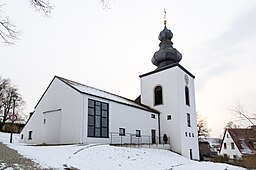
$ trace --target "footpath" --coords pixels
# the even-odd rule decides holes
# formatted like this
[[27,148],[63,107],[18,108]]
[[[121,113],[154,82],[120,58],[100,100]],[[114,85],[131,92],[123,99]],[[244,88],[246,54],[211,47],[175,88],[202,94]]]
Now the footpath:
[[40,169],[36,163],[29,159],[25,158],[17,152],[17,151],[10,148],[5,145],[6,144],[0,143],[0,170],[8,169],[9,170],[31,170]]

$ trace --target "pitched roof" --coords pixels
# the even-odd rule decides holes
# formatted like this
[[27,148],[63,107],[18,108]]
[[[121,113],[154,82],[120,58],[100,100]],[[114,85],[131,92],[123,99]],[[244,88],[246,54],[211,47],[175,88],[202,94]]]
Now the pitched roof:
[[254,142],[256,142],[256,127],[253,127],[249,129],[235,128],[237,129],[227,129],[227,130],[234,141],[236,145],[241,153],[246,155],[247,154],[252,154],[256,152],[256,149],[254,147]]
[[154,109],[140,103],[137,103],[134,101],[118,95],[114,94],[98,89],[70,80],[57,76],[54,77],[57,78],[74,89],[81,93],[97,97],[115,102],[126,105],[130,106],[147,111],[148,111],[159,114],[160,112]]

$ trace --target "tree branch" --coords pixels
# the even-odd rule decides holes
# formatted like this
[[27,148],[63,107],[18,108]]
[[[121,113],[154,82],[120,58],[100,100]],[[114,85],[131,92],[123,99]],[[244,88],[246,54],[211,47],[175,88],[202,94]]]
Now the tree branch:
[[109,0],[99,0],[100,3],[103,9],[110,9],[109,6],[110,3]]
[[255,125],[253,121],[252,120],[256,118],[252,118],[252,117],[249,113],[245,112],[243,107],[239,102],[235,102],[235,105],[230,108],[231,112],[232,112],[239,115],[241,120],[245,119],[246,120],[250,123],[250,124]]
[[16,26],[13,25],[8,18],[4,19],[0,18],[0,36],[2,39],[4,43],[9,44],[14,44],[15,40],[17,40],[18,39],[20,34],[19,31],[16,30]]
[[50,13],[51,15],[53,8],[53,7],[49,1],[43,0],[30,0],[30,3],[33,8],[37,11],[42,12],[46,15],[44,16],[49,16]]

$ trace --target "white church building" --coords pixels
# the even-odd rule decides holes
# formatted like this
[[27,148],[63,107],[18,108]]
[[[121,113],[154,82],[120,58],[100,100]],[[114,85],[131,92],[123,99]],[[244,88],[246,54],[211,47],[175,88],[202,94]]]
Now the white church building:
[[191,159],[199,159],[198,138],[197,134],[194,83],[194,76],[178,63],[182,60],[182,55],[174,48],[171,40],[173,36],[172,32],[166,28],[166,21],[165,26],[159,35],[160,49],[154,55],[152,59],[152,63],[157,66],[156,70],[140,75],[141,87],[141,93],[136,100],[132,100],[104,91],[73,81],[61,77],[55,76],[47,88],[38,102],[33,113],[27,122],[21,133],[21,142],[31,144],[89,144],[93,143],[114,144],[156,144],[165,143],[169,144],[171,150]]

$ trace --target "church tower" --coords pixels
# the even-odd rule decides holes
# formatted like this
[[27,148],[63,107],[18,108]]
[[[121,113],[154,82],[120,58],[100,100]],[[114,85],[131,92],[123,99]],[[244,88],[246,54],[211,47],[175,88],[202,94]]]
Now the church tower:
[[[197,130],[196,119],[195,97],[194,86],[194,78],[196,77],[179,64],[182,58],[181,53],[173,47],[173,42],[171,41],[173,34],[166,26],[166,20],[164,23],[164,28],[160,33],[158,38],[161,41],[159,45],[160,49],[156,51],[152,59],[152,63],[157,66],[156,70],[140,75],[141,83],[141,103],[149,106],[159,111],[160,113],[160,132],[157,136],[159,135],[161,139],[163,139],[163,135],[166,134],[169,140],[172,150],[188,158],[192,159],[199,160],[199,154]],[[159,142],[163,143],[162,140]]]

